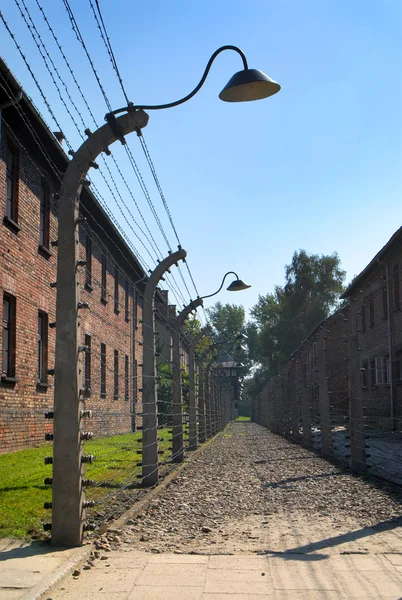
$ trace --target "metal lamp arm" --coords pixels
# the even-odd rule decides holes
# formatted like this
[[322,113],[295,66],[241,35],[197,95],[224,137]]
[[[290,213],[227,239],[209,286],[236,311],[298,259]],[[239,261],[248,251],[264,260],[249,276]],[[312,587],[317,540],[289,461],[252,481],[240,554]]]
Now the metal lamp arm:
[[[157,110],[170,108],[184,103],[193,97],[200,89],[204,83],[207,77],[213,62],[220,53],[226,50],[234,50],[241,56],[245,70],[248,70],[248,65],[247,60],[243,52],[238,47],[230,45],[225,45],[215,51],[209,60],[203,75],[200,81],[194,90],[189,94],[183,98],[174,102],[158,105],[134,105],[130,104],[129,108],[137,110]],[[119,112],[126,111],[127,107],[113,111],[111,114],[118,114]]]
[[201,297],[203,299],[211,297],[217,295],[221,290],[224,284],[224,282],[226,278],[229,274],[231,274],[235,275],[237,279],[239,279],[238,275],[234,272],[233,271],[229,271],[224,275],[220,288],[215,292],[209,295],[208,295]]

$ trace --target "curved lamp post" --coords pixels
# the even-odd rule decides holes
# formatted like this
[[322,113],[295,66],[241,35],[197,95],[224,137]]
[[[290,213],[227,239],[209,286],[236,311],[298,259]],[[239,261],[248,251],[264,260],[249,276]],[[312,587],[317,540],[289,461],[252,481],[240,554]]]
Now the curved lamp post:
[[220,292],[228,275],[233,274],[237,277],[227,289],[231,291],[241,291],[252,286],[239,279],[238,275],[233,271],[229,271],[224,276],[221,284],[218,290],[212,294],[197,298],[184,307],[174,321],[172,328],[172,421],[172,457],[173,462],[182,462],[184,457],[183,432],[182,405],[181,373],[180,364],[180,333],[185,321],[191,312],[203,304],[204,299],[214,296]]
[[275,94],[281,89],[280,85],[258,69],[249,69],[247,60],[244,54],[238,47],[231,45],[225,45],[216,50],[212,55],[208,62],[202,78],[194,90],[184,97],[176,101],[164,104],[156,105],[135,105],[131,103],[127,106],[108,113],[105,118],[111,125],[114,121],[115,115],[128,110],[160,110],[174,107],[184,103],[191,99],[200,89],[204,83],[207,77],[213,62],[220,53],[226,50],[232,50],[236,52],[241,56],[243,63],[243,70],[235,73],[224,88],[219,95],[220,99],[227,102],[240,102],[257,100],[266,98]]

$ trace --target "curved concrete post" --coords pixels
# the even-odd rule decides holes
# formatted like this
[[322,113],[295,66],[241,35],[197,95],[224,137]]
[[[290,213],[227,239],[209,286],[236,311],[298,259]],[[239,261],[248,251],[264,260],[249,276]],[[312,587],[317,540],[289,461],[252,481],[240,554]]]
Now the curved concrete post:
[[52,497],[52,544],[63,546],[79,546],[82,542],[84,514],[83,503],[85,495],[82,483],[84,473],[82,431],[84,420],[82,413],[84,409],[84,399],[78,348],[80,344],[79,293],[79,276],[77,265],[79,258],[79,244],[78,229],[79,201],[83,180],[92,163],[105,148],[113,143],[120,137],[146,126],[148,121],[148,115],[142,111],[130,111],[116,119],[118,136],[112,129],[109,124],[105,124],[92,134],[80,147],[67,167],[61,184],[58,221],[58,258],[57,262],[56,335],[54,406],[53,482]]
[[[194,359],[195,349],[200,340],[210,332],[212,327],[206,326],[200,331],[190,343],[189,352],[189,427],[189,450],[196,450],[197,448],[197,410],[195,388],[195,368]],[[200,418],[199,414],[198,418]]]
[[181,329],[190,313],[203,304],[202,298],[197,298],[184,308],[179,314],[175,320],[172,329],[172,462],[182,462],[184,458],[183,428],[182,409],[182,395],[181,376],[180,353],[180,335]]
[[155,290],[164,273],[174,264],[186,257],[186,251],[181,249],[167,256],[154,270],[148,280],[145,289],[143,307],[143,401],[143,433],[142,442],[143,446],[142,453],[142,485],[151,486],[158,484],[159,474],[158,442],[157,389],[155,347],[154,304],[154,296]]
[[212,376],[211,371],[213,364],[216,359],[214,356],[207,364],[205,371],[205,394],[206,416],[206,435],[207,439],[213,436],[215,432],[215,422],[216,418],[215,409],[215,391],[214,380]]

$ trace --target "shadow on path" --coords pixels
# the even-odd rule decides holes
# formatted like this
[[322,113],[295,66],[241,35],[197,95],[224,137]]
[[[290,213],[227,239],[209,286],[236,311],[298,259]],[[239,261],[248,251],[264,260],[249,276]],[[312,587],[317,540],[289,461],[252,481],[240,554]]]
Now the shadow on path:
[[[314,552],[345,543],[355,541],[375,534],[379,532],[388,531],[401,527],[402,523],[402,517],[396,517],[389,520],[377,523],[376,525],[369,527],[364,527],[358,530],[327,538],[316,542],[312,542],[305,545],[287,549],[281,552],[266,550],[260,554],[270,554],[293,560],[299,560],[304,561],[308,560],[315,561],[322,560],[328,558],[329,554],[309,554]],[[350,552],[344,552],[344,554],[358,554],[352,551]]]

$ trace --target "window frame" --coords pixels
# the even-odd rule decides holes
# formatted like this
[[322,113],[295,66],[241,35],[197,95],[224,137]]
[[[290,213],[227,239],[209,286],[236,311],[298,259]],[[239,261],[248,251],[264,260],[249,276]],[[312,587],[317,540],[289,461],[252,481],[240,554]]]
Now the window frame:
[[113,372],[114,378],[113,395],[113,399],[118,401],[119,397],[119,352],[116,348],[114,351],[114,361]]
[[125,322],[129,322],[130,313],[129,308],[130,289],[129,282],[127,278],[125,278]]
[[39,199],[40,203],[39,242],[39,250],[45,251],[47,253],[49,252],[50,238],[50,201],[51,191],[49,186],[43,178],[41,178],[40,187]]
[[106,344],[101,343],[100,354],[100,398],[105,399],[107,396],[107,353]]
[[389,385],[390,380],[389,367],[389,358],[386,356],[382,356],[377,358],[376,356],[375,360],[376,386],[384,385]]
[[374,328],[375,326],[375,322],[374,303],[374,298],[373,294],[371,294],[368,299],[369,305],[369,320],[370,328]]
[[92,286],[92,239],[89,232],[87,230],[85,233],[85,259],[86,263],[85,268],[85,287],[88,291],[92,291],[93,287]]
[[394,306],[394,310],[399,310],[400,308],[400,290],[399,269],[399,263],[396,263],[393,268],[393,288]]
[[129,392],[129,356],[125,354],[124,365],[124,399],[125,401],[129,401],[130,397]]
[[91,386],[92,382],[91,381],[92,373],[91,364],[92,360],[91,349],[91,337],[89,334],[85,334],[84,339],[84,344],[86,347],[84,359],[84,397],[88,399],[91,395]]
[[101,254],[101,300],[105,305],[107,302],[107,257],[106,253],[102,251]]
[[365,333],[367,328],[366,315],[366,306],[365,302],[363,302],[361,308],[361,323],[362,333]]
[[37,351],[37,382],[38,386],[48,386],[48,314],[40,309],[38,312],[38,338]]
[[382,292],[383,313],[383,318],[384,320],[388,319],[388,301],[387,286],[384,286]]
[[120,312],[119,297],[119,270],[116,264],[115,263],[114,272],[114,311],[117,316]]
[[[9,225],[17,234],[20,229],[18,224],[19,208],[19,176],[20,162],[19,149],[15,143],[8,138],[6,138],[6,158],[5,162],[6,168],[6,201],[5,212],[3,222],[7,225]],[[8,159],[9,153],[13,156],[13,160],[12,168],[10,172]],[[11,196],[8,195],[8,182],[11,181]]]
[[[16,297],[4,291],[3,296],[2,321],[2,361],[1,380],[4,381],[13,382],[17,381],[16,376]],[[7,338],[7,349],[6,370],[3,369],[5,363],[4,359],[5,347],[5,338]],[[8,314],[6,319],[5,317],[5,310],[6,300],[8,304]]]

